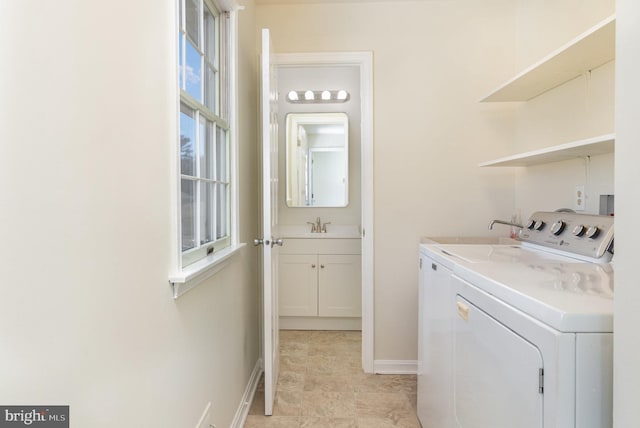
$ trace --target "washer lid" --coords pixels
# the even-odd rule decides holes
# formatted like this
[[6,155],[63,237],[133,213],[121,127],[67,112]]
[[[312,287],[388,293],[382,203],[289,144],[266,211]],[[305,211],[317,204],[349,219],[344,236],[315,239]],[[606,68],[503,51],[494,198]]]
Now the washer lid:
[[542,261],[564,261],[570,263],[580,263],[583,261],[557,254],[531,248],[526,248],[519,245],[436,245],[435,248],[443,254],[468,263],[485,263],[489,262],[498,263],[505,263],[509,264]]
[[613,264],[575,263],[541,261],[524,263],[458,263],[454,269],[455,273],[475,286],[544,323],[562,332],[613,332]]

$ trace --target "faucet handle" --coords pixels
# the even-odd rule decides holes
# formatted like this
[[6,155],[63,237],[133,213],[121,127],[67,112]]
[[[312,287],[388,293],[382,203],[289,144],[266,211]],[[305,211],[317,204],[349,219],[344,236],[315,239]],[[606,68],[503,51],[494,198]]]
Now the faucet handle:
[[311,225],[311,233],[313,233],[318,232],[317,227],[315,222],[308,222],[306,223]]
[[322,226],[321,232],[323,233],[327,233],[327,232],[326,226],[332,222],[325,222],[327,223],[323,223]]

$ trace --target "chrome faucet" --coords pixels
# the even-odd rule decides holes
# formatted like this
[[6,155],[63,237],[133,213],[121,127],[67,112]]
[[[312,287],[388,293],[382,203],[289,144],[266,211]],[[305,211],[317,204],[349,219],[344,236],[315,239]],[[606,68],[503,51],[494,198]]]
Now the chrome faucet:
[[322,223],[320,217],[317,217],[315,221],[316,222],[308,222],[306,223],[311,225],[311,233],[327,233],[327,230],[326,225],[331,224],[330,222]]
[[490,231],[491,229],[492,231],[493,226],[495,223],[512,226],[522,229],[524,228],[524,226],[516,223],[510,222],[495,219],[490,222],[488,227]]
[[320,217],[317,217],[315,221],[316,222],[308,222],[306,223],[311,225],[311,233],[320,233],[322,230],[322,225],[320,219]]

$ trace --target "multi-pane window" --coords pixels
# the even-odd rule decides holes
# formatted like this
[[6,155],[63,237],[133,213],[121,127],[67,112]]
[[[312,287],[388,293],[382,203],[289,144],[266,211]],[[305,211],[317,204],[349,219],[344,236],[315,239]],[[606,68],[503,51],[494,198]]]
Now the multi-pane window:
[[220,249],[230,245],[230,190],[229,167],[229,128],[226,101],[227,84],[225,76],[227,42],[225,21],[211,2],[207,0],[178,0],[180,13],[179,48],[179,64],[180,108],[179,119],[180,135],[179,148],[180,152],[181,200],[180,214],[182,266],[186,266]]

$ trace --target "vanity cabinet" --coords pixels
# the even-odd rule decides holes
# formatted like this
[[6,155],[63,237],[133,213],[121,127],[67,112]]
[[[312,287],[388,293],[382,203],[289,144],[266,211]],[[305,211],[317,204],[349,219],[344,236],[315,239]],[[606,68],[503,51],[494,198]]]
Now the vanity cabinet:
[[360,239],[285,239],[279,258],[279,312],[282,328],[320,329],[325,328],[337,329],[344,328],[358,328],[354,321],[359,325],[361,314],[361,270]]
[[346,255],[318,255],[319,264],[318,279],[318,316],[329,317],[361,317],[361,255]]
[[312,254],[280,254],[279,261],[279,316],[318,316],[318,255]]

